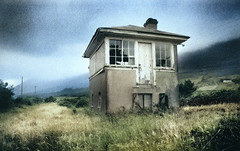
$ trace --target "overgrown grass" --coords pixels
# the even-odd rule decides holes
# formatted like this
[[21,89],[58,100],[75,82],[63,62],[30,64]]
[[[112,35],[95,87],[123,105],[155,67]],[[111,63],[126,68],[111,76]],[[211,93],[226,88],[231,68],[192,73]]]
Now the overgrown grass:
[[129,113],[107,114],[91,112],[88,108],[79,108],[74,115],[71,109],[65,107],[59,106],[55,103],[49,103],[30,106],[23,108],[17,108],[7,113],[0,113],[0,150],[90,150],[178,150],[219,150],[227,148],[235,149],[239,146],[240,138],[239,140],[240,123],[239,118],[240,108],[240,104],[224,104],[196,107],[184,107],[177,111],[162,113],[163,112],[147,113]]

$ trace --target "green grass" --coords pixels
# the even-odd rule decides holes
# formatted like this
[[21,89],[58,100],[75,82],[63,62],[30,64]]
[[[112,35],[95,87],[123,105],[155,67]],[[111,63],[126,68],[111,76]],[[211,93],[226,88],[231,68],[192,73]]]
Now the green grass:
[[[72,151],[81,150],[165,150],[173,151],[178,150],[209,150],[224,149],[228,147],[232,149],[239,147],[240,138],[239,134],[240,128],[240,104],[223,104],[207,106],[193,107],[184,107],[176,111],[149,113],[145,112],[139,113],[129,113],[107,114],[91,112],[88,108],[78,108],[74,114],[71,109],[52,103],[46,103],[37,105],[13,109],[7,113],[0,113],[0,150],[74,150]],[[220,140],[226,143],[217,143]]]
[[185,74],[180,74],[180,83],[184,83],[184,81],[189,80],[193,81],[196,87],[197,85],[197,91],[195,92],[196,94],[201,93],[206,91],[217,90],[236,90],[240,87],[240,83],[234,83],[236,82],[228,83],[223,83],[222,80],[225,79],[230,79],[234,81],[234,80],[238,81],[240,79],[240,75],[232,75],[222,76],[218,76],[211,74],[205,73],[199,74],[195,73],[197,74],[191,74],[191,76],[185,76]]

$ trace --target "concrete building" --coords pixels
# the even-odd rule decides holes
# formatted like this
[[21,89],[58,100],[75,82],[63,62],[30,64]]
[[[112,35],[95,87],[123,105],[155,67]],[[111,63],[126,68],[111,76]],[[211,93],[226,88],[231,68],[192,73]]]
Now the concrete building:
[[106,112],[114,112],[139,108],[143,109],[147,108],[151,109],[158,106],[177,107],[179,106],[178,82],[178,65],[177,46],[191,37],[157,30],[158,21],[155,19],[149,18],[144,25],[144,27],[140,27],[131,25],[118,27],[105,28],[98,28],[91,40],[83,56],[90,59],[89,73],[91,100],[91,106],[94,110],[98,110]]

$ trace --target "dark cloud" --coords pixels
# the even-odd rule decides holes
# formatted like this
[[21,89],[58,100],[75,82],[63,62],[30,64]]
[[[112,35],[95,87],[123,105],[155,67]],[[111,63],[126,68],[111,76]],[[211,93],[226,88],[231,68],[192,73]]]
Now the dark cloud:
[[197,5],[201,8],[199,10],[204,14],[212,19],[221,20],[226,20],[231,19],[236,16],[240,16],[240,1],[238,0],[217,0],[215,1],[199,1],[199,5]]
[[0,32],[1,37],[0,43],[1,47],[4,47],[13,50],[20,51],[32,54],[43,55],[47,55],[52,52],[56,51],[61,45],[65,45],[71,43],[79,43],[82,41],[90,40],[88,39],[90,38],[84,35],[89,35],[88,30],[88,22],[92,20],[94,15],[98,9],[91,10],[92,8],[86,4],[78,2],[62,3],[52,2],[46,1],[18,2],[0,2],[0,27],[1,25]]
[[1,35],[0,41],[1,47],[5,46],[9,47],[23,45],[26,37],[26,35],[31,29],[31,20],[30,16],[31,12],[29,5],[26,3],[16,3],[4,2],[0,2],[0,37]]

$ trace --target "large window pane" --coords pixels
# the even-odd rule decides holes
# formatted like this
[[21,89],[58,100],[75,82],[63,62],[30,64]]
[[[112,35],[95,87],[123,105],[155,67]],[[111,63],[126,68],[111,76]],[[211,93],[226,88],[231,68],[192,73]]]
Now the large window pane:
[[171,67],[171,60],[167,60],[167,67]]
[[134,56],[134,49],[130,48],[129,52],[130,50],[130,56]]
[[115,58],[116,57],[110,57],[110,64],[115,64],[116,63]]
[[110,56],[115,56],[116,52],[115,54],[115,49],[110,49]]
[[116,48],[122,48],[122,42],[119,40],[117,40],[116,43]]
[[123,41],[123,48],[128,48],[128,41]]
[[[166,55],[165,57],[165,49],[161,49],[161,59],[165,59]],[[163,47],[162,46],[162,48],[163,48]]]
[[130,49],[134,49],[134,41],[129,41],[129,47]]
[[129,65],[135,65],[135,58],[129,58]]
[[110,48],[115,48],[115,40],[110,40]]
[[160,66],[160,59],[156,59],[156,66]]
[[121,57],[122,56],[122,52],[121,49],[117,49],[116,52],[116,56]]
[[166,67],[166,61],[167,60],[163,59],[161,61],[161,67]]

